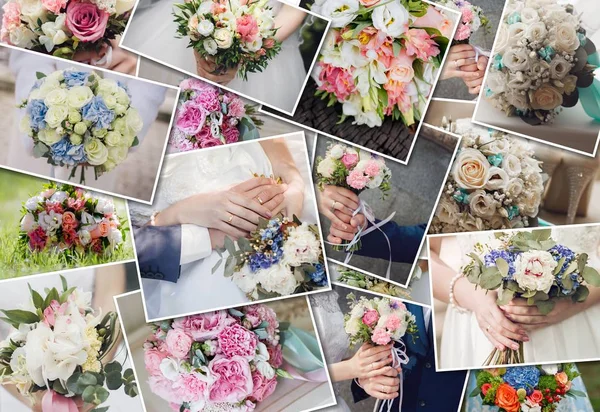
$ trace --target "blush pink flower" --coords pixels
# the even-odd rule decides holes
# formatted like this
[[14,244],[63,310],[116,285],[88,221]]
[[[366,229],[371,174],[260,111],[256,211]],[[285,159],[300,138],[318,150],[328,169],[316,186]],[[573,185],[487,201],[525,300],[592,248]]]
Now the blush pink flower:
[[468,7],[464,7],[461,9],[462,17],[462,22],[466,24],[471,22],[473,20],[474,16],[473,10]]
[[269,362],[274,368],[278,368],[282,365],[283,361],[283,358],[281,345],[277,344],[278,345],[268,345],[267,348],[269,355]]
[[41,192],[41,196],[45,198],[50,198],[56,191],[56,189],[54,188],[50,188]]
[[267,49],[273,48],[275,46],[275,42],[276,43],[274,38],[268,38],[263,40],[263,47]]
[[79,224],[78,220],[73,212],[67,211],[62,216],[62,226],[64,230],[72,230],[77,228]]
[[45,208],[46,212],[49,213],[53,211],[56,213],[61,214],[65,211],[61,203],[57,202],[46,201]]
[[207,113],[202,105],[190,99],[182,104],[179,110],[176,123],[177,127],[184,133],[188,135],[194,135],[199,132],[204,125],[206,120]]
[[401,50],[399,54],[392,61],[390,70],[386,73],[389,80],[394,81],[400,83],[407,83],[411,82],[414,78],[414,71],[413,67],[414,57],[408,56],[404,50]]
[[390,331],[394,331],[398,329],[401,325],[401,321],[399,317],[395,314],[391,314],[387,319],[385,324],[386,328]]
[[171,354],[176,358],[181,359],[188,358],[190,350],[193,341],[190,335],[181,330],[177,329],[170,329],[167,333],[166,342],[167,348],[170,354]]
[[393,44],[393,39],[381,31],[372,26],[369,26],[360,31],[358,38],[360,45],[361,54],[371,59],[375,59],[376,60],[387,68],[390,68],[394,57]]
[[104,36],[110,13],[100,10],[95,4],[72,1],[67,7],[66,14],[66,26],[80,42],[94,42],[99,40]]
[[365,312],[362,318],[363,323],[369,326],[376,324],[379,319],[379,314],[377,310],[371,309]]
[[167,357],[166,353],[159,350],[155,347],[145,350],[144,355],[144,361],[146,370],[152,375],[157,375],[161,373],[160,368],[160,364],[163,359]]
[[240,35],[241,40],[244,42],[250,42],[254,41],[259,32],[258,24],[254,16],[250,14],[246,14],[241,17],[237,18],[236,23],[236,27],[237,31]]
[[268,337],[267,341],[272,344],[277,344],[277,341],[275,339],[279,325],[275,311],[269,307],[265,305],[259,304],[252,305],[244,307],[244,312],[246,316],[254,316],[260,319],[259,325],[262,321],[266,321],[268,325],[266,329],[269,337]]
[[150,388],[153,393],[170,403],[177,403],[181,404],[181,400],[178,398],[177,394],[173,388],[173,382],[165,377],[161,374],[149,376],[148,383]]
[[195,78],[187,78],[182,81],[179,86],[181,90],[188,90],[201,91],[207,89],[213,89],[216,87],[215,86]]
[[245,400],[252,392],[253,384],[249,362],[244,357],[235,356],[230,359],[223,356],[217,355],[208,365],[210,373],[215,379],[209,389],[209,400],[213,402],[229,402],[236,403]]
[[172,324],[172,328],[181,330],[189,334],[196,341],[212,339],[216,338],[219,333],[227,326],[235,323],[235,319],[228,315],[226,311],[220,310],[222,311],[214,311],[175,319]]
[[419,59],[426,61],[430,58],[437,56],[440,52],[438,45],[426,31],[421,29],[410,29],[405,35],[405,43],[406,51],[409,56],[414,56]]
[[238,142],[240,135],[239,130],[235,127],[226,127],[228,128],[223,128],[222,133],[225,139],[227,144]]
[[223,145],[223,142],[219,139],[212,137],[212,136],[202,140],[200,143],[200,147],[203,148],[215,147],[218,146]]
[[349,169],[357,164],[359,160],[359,157],[357,153],[347,152],[342,156],[341,161],[347,169]]
[[454,22],[453,22],[437,9],[433,6],[429,6],[425,15],[416,19],[412,24],[411,27],[420,28],[435,28],[439,30],[442,34],[444,36],[449,38],[452,34],[454,27]]
[[371,7],[379,3],[381,1],[379,0],[359,0],[360,4],[361,4],[366,7]]
[[207,378],[198,373],[191,372],[182,375],[179,379],[173,383],[173,388],[181,402],[196,402],[207,397],[208,393],[208,385]]
[[455,34],[455,40],[465,40],[469,38],[471,34],[471,31],[469,26],[462,24],[460,24]]
[[376,328],[373,333],[371,338],[374,343],[378,345],[387,345],[391,340],[391,335],[386,329],[382,328]]
[[249,398],[252,401],[257,402],[261,402],[268,397],[275,391],[277,384],[277,378],[275,377],[268,379],[261,374],[258,370],[257,370],[252,373],[253,386],[253,390]]
[[47,308],[43,312],[43,318],[44,316],[43,322],[47,325],[51,327],[55,326],[56,319],[56,315],[64,315],[67,309],[68,304],[66,303],[61,304],[56,300],[52,300]]
[[367,163],[367,164],[364,170],[365,174],[371,177],[374,177],[378,175],[381,169],[380,166],[379,162],[375,161],[376,160],[372,160]]
[[80,198],[68,198],[67,201],[67,207],[76,211],[78,211],[82,210],[85,206],[86,200],[82,197],[78,197]]
[[227,115],[235,118],[239,119],[245,116],[246,112],[244,103],[238,96],[232,95],[229,102]]
[[197,103],[201,105],[205,110],[209,112],[213,112],[220,111],[219,93],[216,89],[212,88],[205,88],[205,89],[197,93],[194,99]]
[[244,357],[250,360],[255,356],[258,343],[258,339],[255,333],[236,323],[226,327],[221,331],[217,337],[220,351],[224,356],[231,357],[237,356]]
[[11,2],[9,3],[5,3],[2,7],[3,10],[2,25],[3,30],[11,31],[21,25],[21,18],[20,7],[19,3],[15,2]]
[[386,114],[389,115],[393,112],[394,107],[397,107],[404,116],[407,123],[412,124],[414,115],[411,113],[413,108],[410,91],[414,85],[411,83],[404,83],[396,81],[390,79],[383,87],[388,93],[388,107],[386,107]]
[[61,9],[65,8],[67,4],[67,0],[41,0],[42,5],[48,10],[57,15],[60,13]]
[[319,74],[319,83],[320,81],[319,89],[331,93],[335,94],[338,100],[343,101],[347,99],[356,89],[352,73],[352,69],[347,69],[336,67],[326,63],[320,62],[321,70]]
[[347,184],[351,187],[355,189],[360,190],[364,189],[369,181],[369,177],[362,172],[357,170],[352,170],[346,179]]
[[29,245],[32,250],[42,250],[45,248],[47,239],[47,234],[41,226],[38,226],[36,229],[28,233],[29,241]]

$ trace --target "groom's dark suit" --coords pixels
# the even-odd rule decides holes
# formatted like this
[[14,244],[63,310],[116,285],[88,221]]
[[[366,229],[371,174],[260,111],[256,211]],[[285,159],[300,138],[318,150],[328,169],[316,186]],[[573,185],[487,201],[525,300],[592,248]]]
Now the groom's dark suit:
[[[390,222],[380,227],[390,240],[391,248],[392,261],[404,263],[412,263],[417,255],[426,229],[427,224],[422,224],[411,226],[401,226],[394,222]],[[362,245],[360,249],[354,253],[358,255],[389,260],[389,251],[383,234],[378,229],[362,237],[361,240]]]
[[182,228],[180,225],[168,226],[153,226],[147,225],[142,227],[134,227],[134,233],[135,243],[141,277],[151,279],[164,280],[172,282],[177,282],[180,272],[181,246]]
[[[455,412],[458,408],[466,376],[466,371],[448,372],[435,372],[435,354],[434,356],[432,325],[427,328],[424,318],[422,306],[407,303],[407,308],[415,315],[418,331],[418,338],[414,341],[409,335],[403,339],[407,347],[407,354],[410,360],[407,365],[403,365],[403,374],[402,389],[403,393],[402,412]],[[354,401],[358,402],[371,397],[353,380],[352,389]],[[399,411],[399,401],[396,397],[393,406],[392,411]]]

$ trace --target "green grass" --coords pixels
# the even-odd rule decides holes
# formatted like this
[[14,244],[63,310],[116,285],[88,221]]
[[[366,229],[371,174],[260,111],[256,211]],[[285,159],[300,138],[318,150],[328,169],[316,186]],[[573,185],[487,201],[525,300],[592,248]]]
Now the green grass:
[[582,376],[583,381],[586,387],[590,400],[595,411],[600,411],[600,362],[580,362],[576,364]]

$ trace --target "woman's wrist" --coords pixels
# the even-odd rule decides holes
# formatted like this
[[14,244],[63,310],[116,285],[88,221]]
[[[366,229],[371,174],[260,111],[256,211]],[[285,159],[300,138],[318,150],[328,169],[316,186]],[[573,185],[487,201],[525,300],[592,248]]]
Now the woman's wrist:
[[329,365],[329,370],[332,381],[336,382],[354,379],[354,378],[358,376],[353,376],[351,364],[351,360],[345,360]]

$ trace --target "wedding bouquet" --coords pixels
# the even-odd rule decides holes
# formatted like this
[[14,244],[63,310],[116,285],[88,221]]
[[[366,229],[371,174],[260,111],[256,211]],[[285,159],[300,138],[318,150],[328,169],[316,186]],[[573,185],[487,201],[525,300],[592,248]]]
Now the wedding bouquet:
[[313,73],[317,86],[316,96],[328,101],[329,107],[337,103],[342,105],[341,123],[350,116],[354,119],[353,124],[380,127],[386,117],[401,121],[409,127],[421,118],[433,86],[436,75],[445,54],[454,25],[452,21],[434,7],[420,0],[403,1],[396,0],[317,0],[311,10],[331,20],[331,28],[327,34],[318,62]]
[[[391,171],[386,165],[384,159],[367,151],[357,150],[342,144],[337,143],[329,145],[324,158],[319,156],[316,160],[317,184],[320,190],[324,190],[324,186],[329,185],[347,188],[358,195],[364,190],[378,188],[382,194],[382,199],[385,199],[390,189]],[[359,239],[351,246],[350,251],[360,250],[361,244]],[[347,241],[343,241],[342,245],[333,247],[337,250],[346,250]]]
[[597,103],[593,87],[588,90],[594,81],[594,71],[598,63],[594,44],[586,38],[586,33],[572,7],[559,4],[551,0],[510,0],[507,4],[496,40],[492,62],[485,89],[485,95],[495,107],[505,112],[508,116],[517,115],[532,126],[551,122],[560,111],[560,106],[571,107],[577,104],[580,98],[587,112],[590,101],[597,107]]
[[[308,291],[328,285],[328,279],[326,271],[319,232],[317,225],[300,222],[296,217],[291,221],[285,217],[277,216],[270,220],[261,219],[257,230],[251,233],[249,239],[239,238],[236,246],[229,238],[225,237],[225,249],[230,255],[226,258],[224,277],[231,277],[234,283],[252,300],[266,297],[287,296],[300,291]],[[222,263],[222,259],[213,267],[213,274]],[[220,255],[223,251],[217,250]]]
[[430,233],[444,233],[525,227],[529,225],[529,219],[537,216],[544,189],[542,172],[539,161],[534,156],[534,152],[525,140],[513,137],[502,132],[471,125],[462,135],[461,147],[455,159],[430,227]]
[[489,19],[485,16],[481,7],[472,4],[465,0],[443,0],[437,2],[446,7],[461,12],[461,19],[454,36],[453,43],[458,44],[468,44],[471,35],[482,27],[486,27],[489,23]]
[[[46,289],[46,297],[30,288],[31,298],[27,303],[25,309],[1,310],[4,315],[1,319],[17,329],[0,343],[0,385],[14,385],[23,396],[34,402],[38,397],[37,392],[44,391],[41,401],[42,412],[77,411],[76,399],[97,407],[108,399],[110,390],[116,390],[123,386],[126,393],[132,397],[137,396],[137,387],[132,369],[122,370],[122,365],[117,361],[104,363],[119,339],[118,321],[116,312],[109,312],[103,316],[91,307],[91,294],[75,287],[69,287],[65,278],[61,276],[62,290],[54,288]],[[103,411],[109,408],[96,408]]]
[[81,168],[80,184],[85,181],[85,169],[89,166],[94,167],[96,177],[113,169],[125,160],[131,147],[135,146],[139,143],[137,135],[143,128],[143,122],[137,110],[131,106],[131,96],[126,85],[112,79],[101,78],[97,73],[81,71],[72,68],[53,72],[49,75],[37,72],[38,80],[32,88],[28,97],[19,107],[26,109],[26,113],[21,120],[21,131],[33,139],[34,145],[33,152],[35,157],[45,157],[51,165],[73,167],[69,179],[73,177],[78,167]]
[[29,49],[68,59],[72,59],[76,52],[90,52],[99,51],[105,44],[110,46],[110,41],[115,39],[123,33],[129,19],[130,12],[136,1],[128,0],[93,0],[86,2],[71,0],[8,0],[3,7],[2,26],[0,32],[0,41],[19,47]]
[[182,4],[173,4],[178,9],[173,12],[178,29],[176,37],[181,38],[189,37],[189,45],[201,58],[212,61],[216,64],[216,73],[223,73],[230,69],[237,68],[237,73],[242,79],[247,80],[247,73],[260,72],[267,67],[269,60],[273,59],[279,52],[282,44],[274,38],[278,29],[274,27],[274,14],[272,8],[267,5],[268,0],[232,0],[228,1],[206,0],[191,0]]
[[[494,242],[486,245],[480,244],[475,245],[474,251],[468,255],[472,259],[461,270],[465,277],[477,287],[498,293],[497,305],[506,305],[514,298],[526,299],[528,305],[535,305],[541,314],[550,314],[558,299],[570,299],[576,303],[585,301],[590,293],[586,283],[596,287],[600,287],[600,274],[588,264],[588,255],[584,253],[579,254],[565,246],[557,243],[551,237],[551,229],[539,229],[528,232],[519,232],[514,234],[496,233]],[[522,342],[519,350],[492,351],[485,364],[524,363]]]
[[548,365],[515,367],[476,371],[477,387],[471,392],[470,397],[481,397],[483,404],[498,407],[498,411],[515,412],[549,412],[556,411],[564,397],[586,397],[585,393],[572,389],[572,381],[580,375],[573,364],[559,364],[557,365]]
[[224,91],[217,87],[196,79],[189,78],[182,81],[179,86],[181,90],[179,105],[169,141],[170,145],[179,151],[184,151],[215,146],[232,143],[242,140],[251,140],[259,137],[257,126],[262,125],[262,120],[252,117],[255,112],[254,106],[244,104],[243,100],[235,94]]
[[385,295],[403,298],[410,298],[410,294],[409,290],[372,276],[367,275],[354,270],[348,269],[338,266],[337,269],[339,273],[339,277],[335,280],[340,283],[350,286]]
[[152,392],[169,402],[174,410],[197,412],[204,410],[227,411],[252,411],[258,402],[265,400],[275,391],[278,377],[291,378],[290,374],[282,369],[283,357],[279,333],[279,323],[275,312],[267,306],[256,304],[240,308],[216,311],[153,323],[152,336],[144,344],[145,367],[149,374],[149,384]]
[[24,255],[46,250],[61,254],[68,259],[75,259],[86,252],[108,255],[120,248],[125,237],[125,220],[120,218],[116,213],[112,199],[65,184],[50,183],[38,194],[28,199],[23,205],[20,225],[19,244]]

